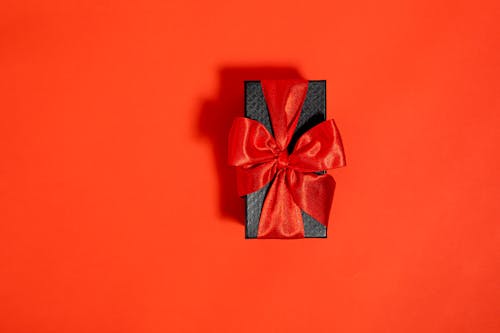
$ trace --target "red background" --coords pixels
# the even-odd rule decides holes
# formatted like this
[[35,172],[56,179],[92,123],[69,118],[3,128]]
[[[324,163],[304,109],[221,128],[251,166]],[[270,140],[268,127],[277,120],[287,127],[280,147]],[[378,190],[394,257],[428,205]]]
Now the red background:
[[[498,1],[159,1],[2,1],[0,10],[0,332],[500,332],[500,211],[500,129],[500,33]],[[312,79],[328,79],[328,114],[336,119],[344,140],[349,167],[333,171],[337,183],[328,240],[273,241],[244,240],[243,201],[235,197],[233,172],[224,165],[226,132],[232,117],[243,113],[241,80],[296,74]]]

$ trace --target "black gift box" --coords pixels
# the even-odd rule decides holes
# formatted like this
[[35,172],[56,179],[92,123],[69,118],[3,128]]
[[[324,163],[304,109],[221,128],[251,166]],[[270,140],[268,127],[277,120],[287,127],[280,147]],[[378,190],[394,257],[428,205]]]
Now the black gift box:
[[[295,131],[289,146],[290,153],[299,137],[313,127],[326,119],[326,81],[322,80],[308,81],[308,90]],[[264,125],[271,134],[273,132],[266,103],[261,86],[260,81],[245,81],[245,116],[251,119],[258,121]],[[270,184],[268,184],[256,192],[246,195],[246,225],[245,232],[246,238],[257,238],[259,222],[262,206]],[[304,225],[305,238],[327,238],[327,228],[309,215],[302,211],[302,217]]]

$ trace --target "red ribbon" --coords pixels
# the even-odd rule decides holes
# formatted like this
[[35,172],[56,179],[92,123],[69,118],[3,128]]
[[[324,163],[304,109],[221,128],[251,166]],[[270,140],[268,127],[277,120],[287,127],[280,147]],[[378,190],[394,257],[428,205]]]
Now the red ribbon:
[[334,178],[327,174],[316,174],[315,172],[345,166],[345,158],[339,133],[333,120],[324,121],[314,127],[301,136],[296,143],[292,153],[288,155],[287,148],[295,130],[307,91],[308,82],[304,80],[262,80],[261,84],[271,120],[274,138],[260,122],[247,118],[239,117],[234,120],[229,136],[229,164],[237,167],[237,188],[240,196],[255,192],[272,181],[271,185],[264,201],[259,223],[258,238],[304,238],[304,231],[301,210],[307,213],[323,225],[327,226],[335,185]]

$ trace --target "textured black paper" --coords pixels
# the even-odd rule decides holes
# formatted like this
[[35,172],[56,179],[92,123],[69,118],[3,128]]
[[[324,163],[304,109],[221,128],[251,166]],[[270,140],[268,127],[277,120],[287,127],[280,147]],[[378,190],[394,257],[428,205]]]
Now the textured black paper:
[[[290,152],[300,136],[308,130],[326,119],[326,81],[309,81],[307,94],[303,106],[296,129],[292,138],[289,148]],[[245,116],[260,122],[266,127],[268,131],[274,135],[273,132],[267,107],[260,83],[259,81],[245,81]],[[246,226],[245,230],[246,238],[257,238],[259,221],[263,203],[270,185],[270,183],[256,192],[246,195]],[[325,238],[327,235],[327,228],[306,213],[302,211],[302,216],[306,238]]]

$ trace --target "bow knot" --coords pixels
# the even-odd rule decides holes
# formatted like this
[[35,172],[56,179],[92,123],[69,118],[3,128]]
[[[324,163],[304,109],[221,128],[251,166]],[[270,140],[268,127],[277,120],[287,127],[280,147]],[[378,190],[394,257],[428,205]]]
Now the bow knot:
[[279,152],[276,158],[277,160],[277,166],[278,170],[285,169],[288,167],[289,161],[288,154],[287,150],[282,150],[284,151]]
[[260,123],[249,118],[239,117],[234,120],[229,136],[229,164],[237,167],[237,176],[238,194],[245,195],[257,191],[272,181],[263,204],[258,229],[258,238],[304,238],[304,228],[301,211],[305,212],[323,225],[327,225],[335,184],[333,178],[327,174],[317,174],[317,172],[346,165],[340,136],[333,120],[323,121],[302,135],[297,141],[290,155],[287,148],[295,130],[307,91],[308,83],[304,80],[273,80],[271,81],[260,81],[268,108],[274,136]]

